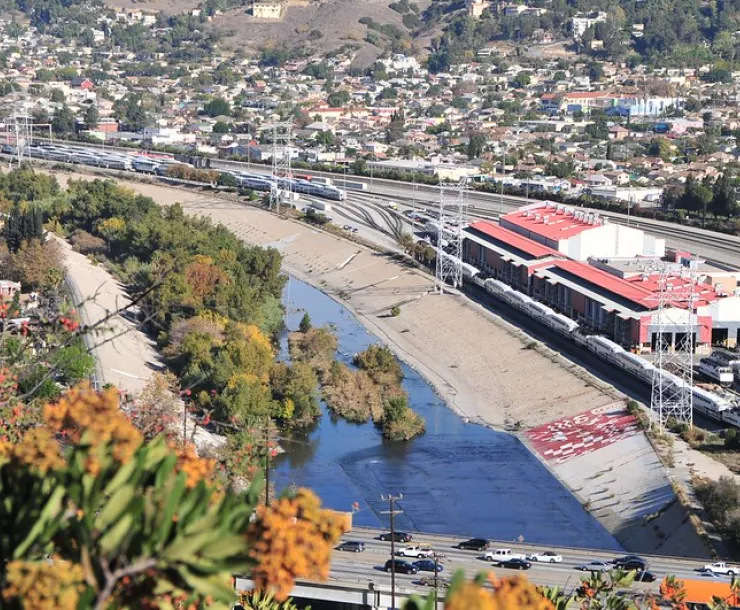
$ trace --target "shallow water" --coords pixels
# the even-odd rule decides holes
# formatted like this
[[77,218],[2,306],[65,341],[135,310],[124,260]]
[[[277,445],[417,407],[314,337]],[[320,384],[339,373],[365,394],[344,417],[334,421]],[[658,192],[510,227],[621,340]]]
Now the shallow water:
[[[543,544],[611,549],[619,549],[618,543],[514,436],[463,422],[434,392],[431,386],[413,370],[403,364],[405,377],[403,385],[409,396],[411,405],[426,421],[427,433],[407,443],[386,441],[373,424],[352,424],[332,417],[324,405],[322,419],[312,430],[299,433],[282,443],[287,452],[275,460],[273,478],[279,490],[291,485],[311,487],[327,506],[339,510],[349,510],[354,502],[359,502],[361,510],[354,515],[354,524],[387,528],[387,517],[379,513],[388,506],[379,499],[381,494],[404,494],[398,506],[405,512],[396,519],[398,529],[508,540],[522,539]],[[352,356],[378,340],[361,326],[348,310],[308,284],[292,279],[286,289],[287,324],[289,329],[296,329],[304,311],[308,311],[314,326],[332,324],[339,341],[339,359],[350,364]]]

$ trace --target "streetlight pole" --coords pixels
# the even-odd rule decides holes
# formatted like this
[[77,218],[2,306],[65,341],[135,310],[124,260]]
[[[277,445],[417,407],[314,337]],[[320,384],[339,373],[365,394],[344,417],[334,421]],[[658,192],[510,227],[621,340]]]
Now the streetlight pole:
[[391,553],[391,610],[395,610],[396,607],[395,602],[395,522],[394,518],[396,514],[402,514],[404,510],[394,509],[394,504],[404,498],[402,494],[395,495],[389,494],[387,495],[381,495],[381,500],[389,503],[389,509],[386,511],[381,511],[381,514],[388,514],[390,517]]

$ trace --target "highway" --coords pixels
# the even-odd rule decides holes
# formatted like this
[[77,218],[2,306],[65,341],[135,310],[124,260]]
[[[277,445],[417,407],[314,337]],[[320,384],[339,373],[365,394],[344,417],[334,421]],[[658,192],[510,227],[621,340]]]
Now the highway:
[[[382,531],[369,528],[354,528],[352,532],[344,536],[343,540],[355,540],[365,542],[366,551],[359,553],[335,551],[333,555],[330,580],[365,583],[372,581],[377,584],[389,585],[391,575],[381,570],[390,556],[391,543],[377,540]],[[540,564],[533,562],[532,568],[525,573],[531,581],[545,586],[558,586],[569,592],[580,584],[581,578],[588,575],[576,567],[594,560],[611,561],[620,555],[609,552],[584,549],[543,547],[539,545],[515,542],[492,541],[490,549],[509,548],[515,553],[530,553],[547,550],[555,551],[564,558],[561,564]],[[444,567],[443,576],[452,576],[456,570],[462,569],[469,578],[482,571],[492,569],[497,575],[502,576],[520,573],[515,570],[494,567],[491,562],[482,559],[482,553],[457,549],[456,545],[462,539],[447,536],[420,534],[414,534],[414,543],[429,544],[437,553],[446,556],[439,561]],[[649,571],[656,575],[656,582],[634,584],[637,591],[656,590],[663,577],[669,574],[682,579],[707,579],[697,571],[705,564],[700,560],[642,555],[649,563]],[[396,574],[397,586],[415,588],[423,591],[429,588],[417,583],[421,576],[432,576],[432,572],[422,572],[416,575]],[[396,543],[396,551],[407,545],[403,543]],[[730,578],[717,578],[712,580],[729,582]],[[407,561],[416,561],[407,557]]]

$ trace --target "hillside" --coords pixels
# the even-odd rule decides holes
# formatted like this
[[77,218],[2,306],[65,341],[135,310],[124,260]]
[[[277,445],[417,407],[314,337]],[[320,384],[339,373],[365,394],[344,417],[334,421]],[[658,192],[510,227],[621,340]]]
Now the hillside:
[[367,25],[359,22],[370,19],[374,22],[395,26],[405,37],[409,37],[409,30],[403,24],[401,14],[388,7],[392,0],[329,0],[324,2],[290,6],[281,22],[253,18],[242,8],[232,9],[216,17],[212,23],[225,37],[221,44],[227,48],[243,48],[247,53],[265,47],[283,47],[309,54],[315,53],[326,54],[347,45],[360,49],[358,63],[369,66],[382,51],[382,47],[386,41],[383,36],[373,44],[367,40],[373,36]]

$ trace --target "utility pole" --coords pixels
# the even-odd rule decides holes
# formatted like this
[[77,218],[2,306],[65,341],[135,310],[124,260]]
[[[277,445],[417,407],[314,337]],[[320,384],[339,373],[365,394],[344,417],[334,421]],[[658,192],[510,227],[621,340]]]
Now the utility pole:
[[268,425],[263,428],[264,435],[265,467],[265,507],[269,506],[270,482],[270,448],[269,446],[270,442],[269,438],[270,430]]
[[403,495],[401,494],[395,495],[389,494],[387,495],[381,495],[381,500],[389,503],[389,509],[386,511],[381,511],[381,514],[388,514],[390,518],[391,550],[391,610],[395,610],[396,607],[395,602],[395,522],[394,518],[396,514],[402,514],[404,510],[394,509],[394,504],[403,499]]

